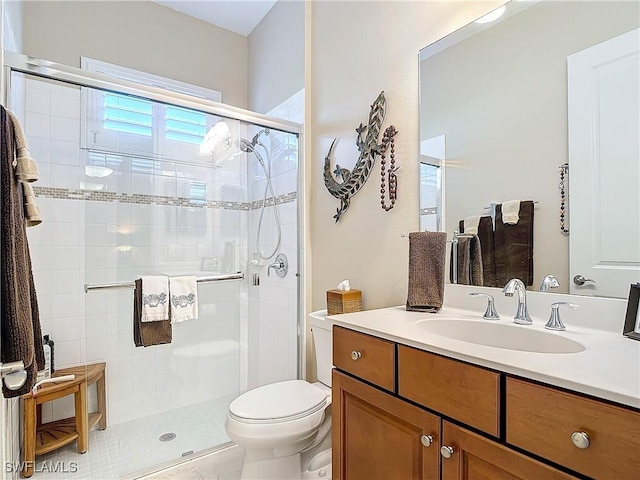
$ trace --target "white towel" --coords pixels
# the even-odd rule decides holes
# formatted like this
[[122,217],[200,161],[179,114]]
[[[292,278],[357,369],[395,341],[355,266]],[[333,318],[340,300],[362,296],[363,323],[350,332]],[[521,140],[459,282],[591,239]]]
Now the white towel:
[[167,276],[142,276],[142,307],[141,322],[147,322],[160,321],[169,319],[169,284]]
[[182,277],[171,277],[169,280],[171,319],[171,323],[177,323],[188,320],[198,318],[197,280],[195,276],[184,276]]
[[504,224],[509,224],[513,225],[517,224],[519,220],[520,200],[510,200],[512,201],[502,202],[502,219]]
[[464,234],[478,234],[478,228],[481,216],[477,216],[472,216],[464,218],[463,222],[464,226]]

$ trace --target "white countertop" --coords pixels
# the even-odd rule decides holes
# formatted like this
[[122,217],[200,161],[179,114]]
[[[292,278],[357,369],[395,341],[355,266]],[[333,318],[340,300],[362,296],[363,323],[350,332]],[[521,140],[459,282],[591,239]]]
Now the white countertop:
[[406,311],[404,306],[399,306],[326,317],[335,324],[427,351],[549,384],[633,407],[640,408],[640,343],[612,330],[594,329],[567,325],[567,331],[555,332],[544,329],[545,319],[534,317],[534,326],[514,325],[511,316],[491,323],[508,324],[517,328],[532,329],[574,340],[582,344],[586,349],[577,353],[537,353],[484,346],[430,333],[419,325],[425,320],[453,318],[481,322],[489,322],[481,318],[482,312],[446,307],[436,314]]

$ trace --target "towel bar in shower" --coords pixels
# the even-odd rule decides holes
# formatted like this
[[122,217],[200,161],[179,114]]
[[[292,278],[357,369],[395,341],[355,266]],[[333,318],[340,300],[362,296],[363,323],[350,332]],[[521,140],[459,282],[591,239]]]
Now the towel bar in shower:
[[[135,282],[114,282],[116,283],[93,284],[85,284],[84,286],[85,294],[92,290],[113,289],[118,289],[135,288]],[[196,280],[199,283],[211,282],[218,281],[238,279],[243,279],[245,275],[241,272],[236,272],[236,273],[216,275],[197,277]]]

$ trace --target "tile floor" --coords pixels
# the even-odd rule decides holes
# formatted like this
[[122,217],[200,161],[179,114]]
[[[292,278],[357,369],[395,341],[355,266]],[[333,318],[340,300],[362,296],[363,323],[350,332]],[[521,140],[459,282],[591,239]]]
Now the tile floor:
[[[230,441],[223,427],[229,404],[235,396],[229,396],[110,426],[104,431],[92,430],[89,435],[89,448],[85,454],[77,454],[75,441],[65,447],[37,457],[33,480],[109,480],[123,477],[136,478],[134,472],[145,472],[155,466],[179,461],[193,454],[196,462],[187,461],[175,467],[184,469],[179,476],[170,477],[162,476],[149,478],[161,478],[200,479],[204,478],[225,479],[234,477],[214,475],[212,468],[221,466],[216,462],[204,461],[205,456],[196,456],[201,452]],[[176,434],[176,438],[165,443],[159,440],[160,435],[171,432]],[[226,467],[221,470],[225,475],[236,467]],[[158,473],[171,472],[171,467]],[[239,463],[241,469],[242,456]]]

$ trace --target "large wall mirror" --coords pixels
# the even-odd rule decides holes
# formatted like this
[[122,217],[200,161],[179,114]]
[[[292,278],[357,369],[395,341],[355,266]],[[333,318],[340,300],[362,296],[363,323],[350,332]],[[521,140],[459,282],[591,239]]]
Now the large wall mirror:
[[[640,282],[640,55],[640,1],[518,1],[507,2],[500,17],[484,24],[474,22],[420,51],[420,142],[421,228],[445,230],[451,237],[459,228],[459,221],[472,216],[491,216],[497,204],[512,200],[532,200],[533,204],[533,280],[529,288],[538,289],[543,276],[553,274],[560,282],[557,292],[627,298],[630,283]],[[565,191],[568,195],[565,216],[566,233],[561,230],[561,193],[559,188],[561,165],[569,163]]]

